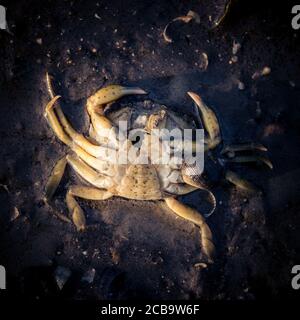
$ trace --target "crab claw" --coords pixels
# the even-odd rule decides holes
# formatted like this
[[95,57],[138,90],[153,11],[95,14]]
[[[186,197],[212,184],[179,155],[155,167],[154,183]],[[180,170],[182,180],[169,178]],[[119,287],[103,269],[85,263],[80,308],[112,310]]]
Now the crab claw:
[[216,116],[213,110],[206,105],[203,101],[200,96],[192,92],[187,92],[187,93],[193,100],[198,107],[201,113],[201,117],[203,122],[203,124],[208,134],[209,138],[207,142],[208,148],[211,149],[215,148],[221,141],[220,130],[219,124]]
[[122,97],[127,95],[142,94],[147,94],[147,92],[140,88],[136,87],[125,87],[118,85],[110,85],[106,87],[99,90],[87,100],[87,107],[88,113],[90,108],[95,108],[95,106],[102,106],[106,104],[114,101]]
[[123,94],[124,95],[141,94],[146,94],[148,93],[144,90],[138,87],[121,87],[121,90]]

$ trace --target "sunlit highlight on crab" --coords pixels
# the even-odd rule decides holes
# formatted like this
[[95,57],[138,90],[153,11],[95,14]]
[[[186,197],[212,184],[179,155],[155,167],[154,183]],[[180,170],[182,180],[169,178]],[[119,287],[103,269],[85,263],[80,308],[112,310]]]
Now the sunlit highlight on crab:
[[[178,201],[175,196],[187,194],[198,189],[204,189],[208,191],[212,204],[211,214],[215,209],[216,203],[214,195],[208,190],[209,178],[205,177],[207,172],[202,173],[201,161],[188,163],[187,159],[182,159],[181,148],[176,154],[176,145],[182,141],[182,134],[170,142],[170,134],[165,140],[169,142],[170,146],[167,163],[155,163],[154,155],[162,152],[164,143],[164,136],[158,135],[155,130],[161,129],[169,132],[175,129],[181,133],[186,129],[196,129],[195,121],[179,115],[166,107],[154,104],[154,108],[150,108],[147,100],[139,109],[140,103],[134,108],[122,108],[117,112],[108,114],[103,110],[115,101],[127,95],[146,95],[145,91],[139,88],[133,88],[111,85],[101,89],[89,98],[86,105],[91,122],[89,138],[75,131],[64,115],[61,107],[57,101],[60,97],[54,95],[49,76],[47,73],[47,85],[52,99],[46,107],[45,115],[51,127],[59,139],[70,148],[71,153],[59,160],[54,168],[46,187],[46,199],[50,200],[55,192],[61,180],[67,163],[71,166],[78,175],[83,178],[87,185],[73,185],[67,191],[66,202],[74,223],[78,230],[84,230],[86,226],[85,214],[74,197],[95,200],[104,200],[115,196],[138,200],[163,200],[172,211],[182,218],[192,222],[200,229],[202,253],[206,262],[213,262],[215,248],[211,231],[203,216],[196,210]],[[221,144],[221,135],[218,120],[213,110],[206,105],[197,93],[187,92],[197,106],[201,116],[197,120],[201,122],[206,132],[204,150],[208,153]],[[223,161],[242,162],[262,162],[272,167],[271,161],[261,155],[239,155],[245,152],[263,152],[267,149],[259,143],[228,146],[224,147],[221,153]],[[122,163],[113,160],[112,151],[120,152],[120,147],[127,156],[129,152],[144,156],[145,163],[139,163],[132,161]],[[255,187],[249,182],[242,179],[234,172],[225,170],[224,177],[238,187],[251,191],[256,191]],[[187,139],[191,144],[182,144],[184,149],[190,149],[198,154],[201,149],[201,134],[198,140],[191,138]],[[125,121],[127,125],[125,129],[120,125],[120,121]]]

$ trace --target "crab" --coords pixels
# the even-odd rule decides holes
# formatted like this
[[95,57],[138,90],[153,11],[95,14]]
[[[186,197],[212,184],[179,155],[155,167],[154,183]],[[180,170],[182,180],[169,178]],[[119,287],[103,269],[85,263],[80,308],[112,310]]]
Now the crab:
[[[50,126],[59,140],[69,147],[71,152],[60,159],[54,167],[46,186],[46,202],[51,200],[61,180],[67,163],[84,180],[84,184],[70,186],[67,191],[66,202],[72,220],[78,231],[86,230],[86,220],[85,215],[76,198],[100,201],[115,197],[121,197],[129,199],[145,201],[149,200],[164,201],[169,209],[181,218],[191,222],[199,228],[202,257],[209,263],[213,263],[215,255],[215,247],[211,230],[202,214],[195,209],[180,202],[176,197],[184,195],[199,189],[207,190],[212,206],[210,214],[216,209],[216,200],[210,189],[210,171],[217,173],[222,172],[218,168],[222,167],[223,177],[236,186],[251,192],[257,191],[253,184],[243,179],[232,171],[224,169],[224,162],[262,162],[272,168],[270,160],[260,153],[267,151],[263,145],[256,143],[224,146],[219,155],[219,162],[212,153],[222,144],[221,134],[218,119],[213,109],[207,106],[198,94],[191,92],[187,93],[192,99],[197,107],[198,115],[195,119],[177,113],[166,107],[148,100],[137,102],[133,105],[122,106],[116,111],[112,111],[114,102],[128,95],[144,95],[148,94],[142,89],[137,87],[125,87],[118,85],[110,85],[99,90],[87,99],[86,109],[90,119],[90,129],[87,137],[77,132],[66,118],[58,101],[60,96],[54,94],[50,76],[47,72],[46,79],[47,85],[51,98],[45,109],[45,116]],[[154,164],[147,153],[149,163],[117,163],[111,158],[112,151],[119,151],[121,147],[126,153],[132,147],[141,154],[150,147],[154,147],[151,138],[155,129],[195,129],[200,122],[205,132],[204,144],[205,156],[205,171],[201,174],[195,174],[196,166],[185,163],[176,163],[174,153],[170,152],[170,162],[165,164]],[[120,133],[123,129],[119,127],[120,120],[124,120],[129,126],[125,129],[125,137],[120,145]],[[133,133],[134,138],[128,139],[128,133]],[[161,143],[159,139],[156,148],[161,148]],[[170,150],[174,151],[175,140]]]

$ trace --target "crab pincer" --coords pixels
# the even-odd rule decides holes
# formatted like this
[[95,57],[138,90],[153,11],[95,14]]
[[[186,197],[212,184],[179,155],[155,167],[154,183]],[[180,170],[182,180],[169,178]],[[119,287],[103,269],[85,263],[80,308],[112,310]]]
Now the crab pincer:
[[216,147],[221,141],[220,129],[218,120],[214,111],[205,104],[200,96],[195,93],[191,92],[186,93],[191,97],[199,109],[201,113],[201,119],[203,122],[204,127],[207,131],[208,135],[208,139],[206,141],[208,148],[208,149],[212,149]]

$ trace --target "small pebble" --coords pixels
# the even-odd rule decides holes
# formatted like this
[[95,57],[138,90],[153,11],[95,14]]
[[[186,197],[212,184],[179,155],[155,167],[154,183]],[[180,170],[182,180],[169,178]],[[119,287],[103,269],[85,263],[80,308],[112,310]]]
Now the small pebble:
[[15,220],[20,216],[20,212],[18,208],[16,207],[14,207],[11,213],[10,222],[11,220],[11,222]]
[[204,71],[207,70],[209,62],[208,59],[208,55],[204,52],[203,51],[200,55],[200,61],[199,65],[200,69]]
[[241,44],[235,41],[234,40],[233,45],[232,51],[233,55],[236,55],[241,47]]
[[266,76],[270,74],[271,72],[271,68],[267,66],[266,66],[261,70],[254,71],[256,72],[252,75],[252,79],[255,80],[261,77],[262,76]]
[[207,268],[207,264],[205,263],[198,263],[194,264],[194,267],[200,269],[206,269]]
[[270,74],[271,72],[271,68],[266,66],[267,67],[264,67],[261,73],[262,76],[265,76]]
[[71,276],[71,272],[70,269],[66,268],[67,267],[58,266],[55,271],[54,274],[55,280],[60,290],[62,290],[64,286],[70,277]]
[[93,283],[95,277],[96,271],[94,268],[90,268],[92,269],[87,270],[82,277],[82,282],[86,282],[90,284]]
[[239,81],[238,82],[238,89],[240,90],[244,90],[245,88],[245,86],[243,82]]
[[232,63],[237,63],[238,62],[238,58],[235,54],[231,59]]
[[296,86],[295,83],[296,82],[290,81],[289,82],[290,86],[294,88]]

